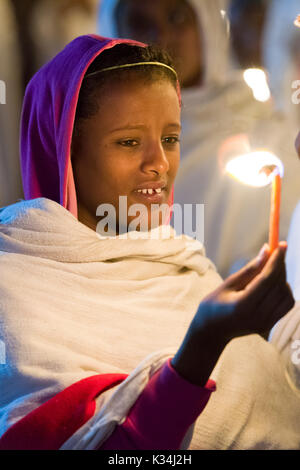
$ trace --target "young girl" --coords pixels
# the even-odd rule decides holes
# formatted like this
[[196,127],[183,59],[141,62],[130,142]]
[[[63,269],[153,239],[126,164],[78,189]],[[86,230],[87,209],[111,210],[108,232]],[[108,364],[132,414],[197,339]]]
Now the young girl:
[[[176,73],[167,55],[159,50],[129,40],[113,40],[91,35],[77,38],[34,76],[26,91],[21,124],[21,161],[25,200],[2,209],[0,215],[1,280],[1,338],[7,356],[1,367],[1,449],[169,449],[188,448],[197,417],[192,448],[227,448],[234,447],[299,445],[299,399],[287,385],[278,352],[258,335],[266,332],[293,307],[294,302],[285,278],[285,242],[270,256],[267,248],[243,270],[222,282],[199,242],[186,236],[178,237],[154,203],[172,205],[173,187],[179,163],[180,95]],[[116,236],[97,229],[111,206],[115,209]],[[133,229],[134,215],[131,210],[136,203],[146,209],[147,230]],[[285,433],[269,444],[265,439],[276,422]],[[206,405],[216,381],[218,386],[212,406]],[[265,398],[273,394],[274,408],[266,407]],[[257,420],[263,415],[264,427],[256,428]],[[125,197],[126,205],[121,207],[120,196]],[[124,207],[128,219],[124,223]]]

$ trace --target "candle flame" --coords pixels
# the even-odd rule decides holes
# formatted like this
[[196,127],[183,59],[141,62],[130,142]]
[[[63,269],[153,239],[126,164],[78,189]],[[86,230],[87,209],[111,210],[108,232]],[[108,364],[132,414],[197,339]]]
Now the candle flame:
[[233,177],[239,181],[250,186],[263,187],[271,183],[276,173],[283,177],[284,171],[283,165],[280,159],[270,152],[264,151],[257,151],[238,156],[227,162],[226,167],[226,171]]
[[257,68],[252,68],[244,71],[244,79],[247,84],[252,90],[254,98],[258,101],[265,102],[269,100],[271,96],[270,90],[267,81],[266,73],[262,70]]
[[300,16],[299,14],[294,22],[294,25],[298,27],[300,27]]

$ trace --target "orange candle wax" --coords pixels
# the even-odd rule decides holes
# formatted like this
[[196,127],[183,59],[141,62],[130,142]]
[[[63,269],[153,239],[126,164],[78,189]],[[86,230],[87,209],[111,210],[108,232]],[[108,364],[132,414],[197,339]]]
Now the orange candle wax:
[[281,176],[277,173],[274,177],[272,183],[271,209],[270,214],[269,237],[269,244],[271,253],[278,247],[279,241],[279,233],[280,211],[281,187]]

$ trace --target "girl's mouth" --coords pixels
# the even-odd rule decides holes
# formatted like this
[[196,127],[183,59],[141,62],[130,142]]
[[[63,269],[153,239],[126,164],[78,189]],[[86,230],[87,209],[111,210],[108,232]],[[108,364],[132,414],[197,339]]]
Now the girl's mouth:
[[141,190],[135,190],[134,193],[137,198],[142,201],[150,203],[155,203],[159,204],[162,203],[166,196],[166,189],[164,188],[160,188],[156,190],[152,189],[145,190],[147,189]]

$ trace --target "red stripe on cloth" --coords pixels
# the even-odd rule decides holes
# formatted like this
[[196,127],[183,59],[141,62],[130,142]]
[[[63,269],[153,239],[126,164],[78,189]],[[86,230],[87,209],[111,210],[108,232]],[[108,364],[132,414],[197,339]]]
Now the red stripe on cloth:
[[94,415],[96,406],[95,398],[105,391],[117,385],[129,376],[126,374],[102,374],[89,377],[81,380],[68,387],[28,414],[10,427],[0,439],[0,450],[58,450],[62,445],[69,438],[84,424]]

